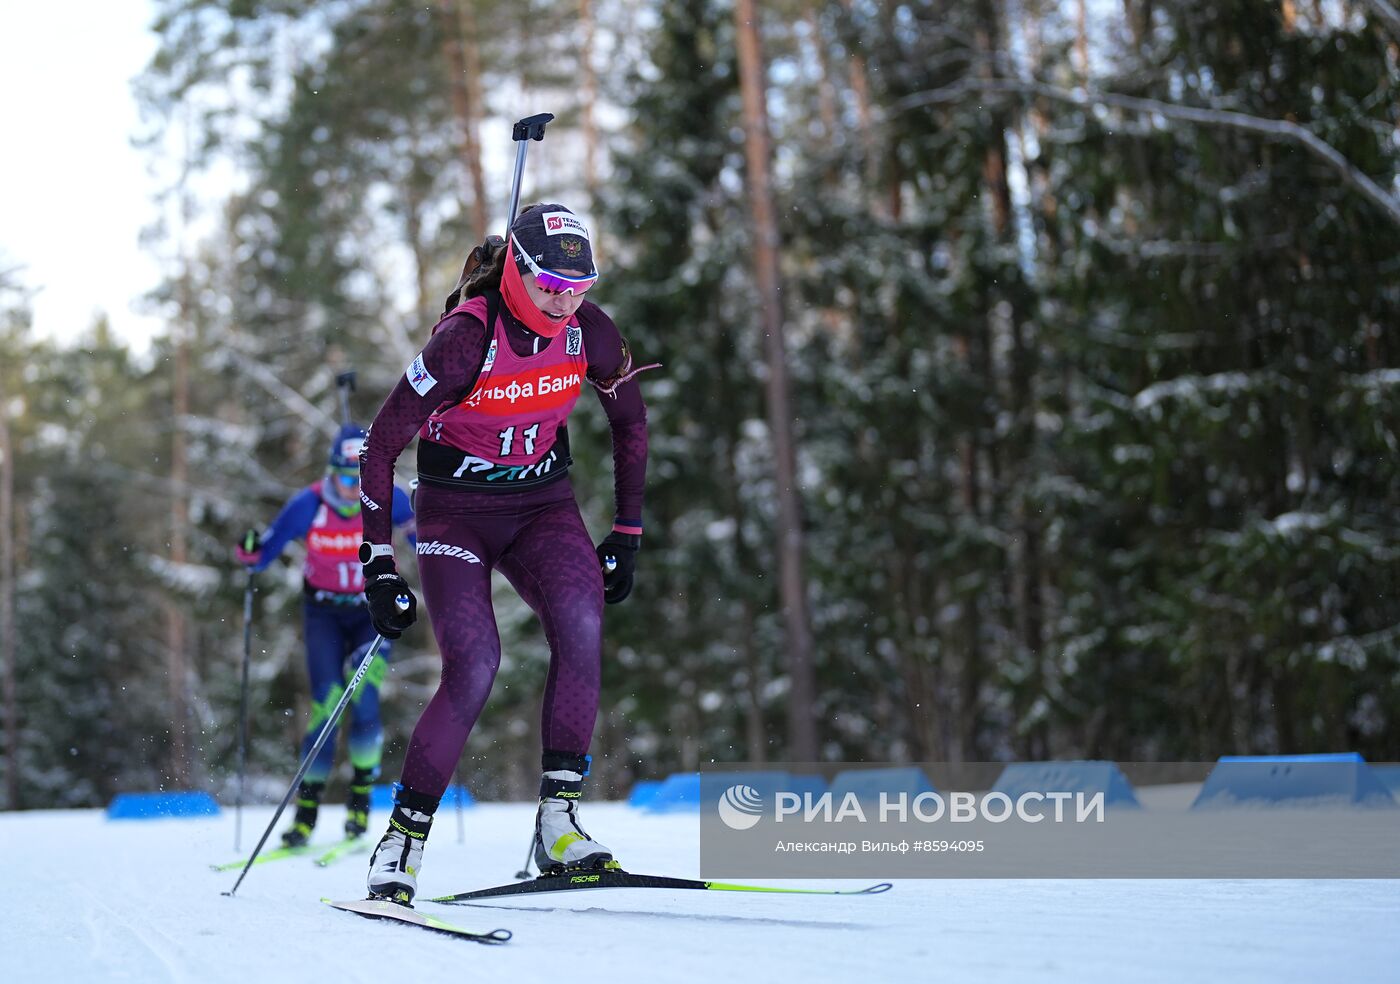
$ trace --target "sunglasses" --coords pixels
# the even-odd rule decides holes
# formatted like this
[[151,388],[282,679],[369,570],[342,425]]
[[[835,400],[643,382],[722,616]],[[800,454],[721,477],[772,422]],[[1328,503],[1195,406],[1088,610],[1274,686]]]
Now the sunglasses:
[[359,483],[360,479],[360,475],[358,470],[352,471],[336,471],[332,473],[335,481],[342,486],[350,487]]
[[513,252],[516,258],[524,262],[534,276],[536,285],[542,290],[551,294],[569,294],[575,296],[581,296],[597,283],[598,276],[596,272],[590,275],[579,277],[568,276],[541,268],[521,246],[512,233],[511,238],[514,247]]

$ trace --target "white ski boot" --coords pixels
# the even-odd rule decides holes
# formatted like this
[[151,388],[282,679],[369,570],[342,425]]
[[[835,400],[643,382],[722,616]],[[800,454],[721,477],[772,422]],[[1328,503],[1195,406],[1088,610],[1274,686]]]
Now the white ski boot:
[[430,830],[437,801],[408,790],[397,789],[394,808],[389,821],[389,827],[372,854],[366,886],[370,896],[410,905],[417,890],[417,880],[426,839]]
[[543,758],[544,769],[541,782],[540,798],[535,825],[534,854],[536,865],[542,875],[557,874],[569,870],[595,870],[621,867],[614,861],[612,851],[592,838],[582,827],[578,818],[578,801],[581,796],[583,778],[588,774],[589,757],[546,752]]

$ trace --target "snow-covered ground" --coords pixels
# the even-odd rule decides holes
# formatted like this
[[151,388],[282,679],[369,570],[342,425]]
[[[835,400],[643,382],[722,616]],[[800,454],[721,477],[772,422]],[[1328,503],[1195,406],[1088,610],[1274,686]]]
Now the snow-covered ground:
[[[209,863],[233,860],[234,817],[230,811],[208,820],[107,821],[99,811],[0,813],[7,895],[0,924],[0,981],[49,982],[380,982],[550,979],[570,982],[970,980],[975,981],[1400,981],[1400,883],[1393,881],[985,881],[900,880],[889,893],[863,897],[780,896],[693,891],[612,890],[499,901],[467,907],[419,903],[419,908],[466,927],[512,929],[514,940],[496,948],[360,918],[319,904],[319,897],[363,897],[364,854],[322,870],[303,857],[252,868],[235,898],[224,897],[238,873],[213,873]],[[508,882],[524,859],[533,820],[533,804],[482,804],[464,811],[465,844],[452,810],[441,813],[427,851],[420,883],[424,897]],[[698,820],[693,816],[652,816],[615,803],[586,806],[588,827],[634,871],[695,877],[698,871]],[[249,852],[273,812],[269,807],[243,812],[243,854]],[[344,812],[328,806],[319,833],[329,844]]]

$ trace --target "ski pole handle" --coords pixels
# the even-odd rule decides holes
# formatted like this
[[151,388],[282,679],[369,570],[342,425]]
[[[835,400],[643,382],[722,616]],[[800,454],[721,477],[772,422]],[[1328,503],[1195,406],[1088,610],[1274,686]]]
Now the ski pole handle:
[[512,139],[518,142],[528,140],[543,141],[547,124],[555,119],[554,115],[549,113],[543,113],[519,120],[514,124]]
[[255,529],[250,528],[246,533],[243,542],[243,549],[248,553],[253,553],[257,551],[260,545],[260,533]]
[[350,394],[356,390],[356,370],[348,370],[338,374],[336,378],[336,385],[338,389],[341,409],[342,423],[347,424],[351,422],[349,402]]

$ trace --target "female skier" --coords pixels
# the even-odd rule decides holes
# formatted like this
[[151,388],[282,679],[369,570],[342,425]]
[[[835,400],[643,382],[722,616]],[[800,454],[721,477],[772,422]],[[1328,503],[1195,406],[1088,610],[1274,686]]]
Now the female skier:
[[[448,311],[378,412],[362,456],[366,541],[360,548],[369,605],[377,630],[394,639],[416,619],[416,601],[397,571],[389,536],[389,500],[395,459],[418,434],[417,551],[423,594],[442,659],[441,683],[413,731],[387,831],[370,859],[369,894],[410,903],[433,816],[491,688],[500,660],[500,644],[491,604],[491,571],[499,570],[542,621],[551,655],[542,709],[542,773],[533,852],[542,874],[573,868],[615,866],[611,851],[585,833],[577,813],[599,699],[603,603],[620,603],[631,591],[640,536],[647,444],[645,408],[626,344],[609,316],[583,296],[597,281],[588,230],[578,216],[560,204],[524,208],[511,227],[508,239],[449,298]],[[612,431],[616,512],[612,530],[595,550],[583,523],[567,473],[571,461],[565,424],[586,380],[597,390]],[[406,612],[394,603],[398,595],[410,596]]]
[[[346,663],[359,664],[376,634],[364,601],[362,570],[356,556],[362,538],[359,457],[367,432],[351,422],[341,428],[332,446],[326,476],[291,497],[265,533],[257,550],[248,553],[240,544],[236,550],[239,561],[256,572],[266,569],[293,539],[305,539],[306,553],[303,569],[305,644],[313,710],[302,743],[302,757],[309,753],[326,719],[344,693]],[[367,831],[371,784],[379,774],[383,740],[379,709],[379,692],[391,650],[385,642],[350,705],[349,754],[354,772],[347,801],[346,837],[358,837]],[[308,843],[317,819],[319,803],[334,764],[336,736],[332,734],[308,770],[298,790],[297,807],[291,827],[281,835],[286,847],[300,847]],[[403,529],[413,544],[411,500],[402,490],[391,486],[391,525]]]

